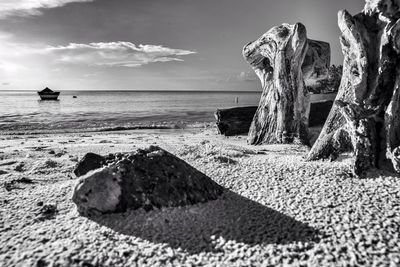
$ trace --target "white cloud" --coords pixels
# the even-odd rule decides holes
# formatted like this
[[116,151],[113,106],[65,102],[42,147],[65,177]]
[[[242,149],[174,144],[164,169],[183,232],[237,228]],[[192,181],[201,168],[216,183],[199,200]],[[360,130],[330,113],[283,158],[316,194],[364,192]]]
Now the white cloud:
[[238,80],[243,81],[254,81],[258,80],[258,79],[255,73],[253,72],[241,72],[237,77]]
[[158,45],[136,45],[130,42],[99,42],[101,43],[80,44],[72,43],[66,46],[49,47],[45,48],[47,53],[54,54],[59,62],[77,64],[82,64],[90,66],[126,67],[136,67],[157,62],[184,61],[180,58],[187,55],[194,54],[197,52],[186,50],[170,48]]
[[23,16],[30,15],[37,15],[41,14],[40,9],[46,9],[60,7],[65,5],[69,3],[78,2],[91,2],[95,0],[0,0],[0,18],[4,18],[8,16],[15,15]]
[[23,69],[33,68],[32,66],[46,65],[52,72],[56,72],[62,69],[68,65],[78,65],[92,67],[124,67],[128,68],[137,67],[151,63],[166,62],[183,62],[182,57],[197,53],[193,51],[180,49],[175,49],[158,45],[136,45],[130,42],[106,42],[83,44],[72,43],[64,46],[52,46],[37,44],[27,44],[14,42],[13,36],[4,32],[0,32],[0,73],[17,73]]
[[243,71],[238,74],[230,74],[226,76],[222,79],[218,79],[217,82],[222,83],[235,83],[239,81],[240,82],[251,82],[258,81],[258,79],[255,73],[253,72],[245,72]]
[[14,63],[10,61],[0,61],[0,70],[4,71],[5,72],[14,72],[19,71],[23,69],[25,69],[25,67],[19,64]]

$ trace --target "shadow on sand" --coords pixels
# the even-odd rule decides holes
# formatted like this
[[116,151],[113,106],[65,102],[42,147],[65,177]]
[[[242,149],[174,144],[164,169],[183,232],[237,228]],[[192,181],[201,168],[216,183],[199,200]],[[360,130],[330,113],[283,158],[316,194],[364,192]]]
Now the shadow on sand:
[[[226,191],[218,200],[192,206],[173,208],[167,208],[145,212],[141,210],[132,210],[119,214],[108,214],[96,217],[90,219],[119,233],[145,239],[154,243],[166,243],[175,248],[181,248],[194,255],[203,251],[218,251],[215,245],[215,239],[222,237],[226,240],[233,240],[251,245],[264,244],[283,244],[298,241],[315,241],[317,231],[310,227],[290,217],[230,191]],[[214,234],[214,242],[212,237]]]

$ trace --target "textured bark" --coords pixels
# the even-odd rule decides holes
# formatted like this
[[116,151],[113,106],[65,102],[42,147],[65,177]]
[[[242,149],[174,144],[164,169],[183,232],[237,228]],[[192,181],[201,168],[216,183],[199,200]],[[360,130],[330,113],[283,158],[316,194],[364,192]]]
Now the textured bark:
[[249,144],[256,145],[266,143],[290,143],[297,140],[304,144],[308,144],[308,129],[307,125],[309,105],[307,99],[308,92],[305,89],[301,67],[308,48],[306,32],[304,25],[298,23],[294,25],[285,24],[273,28],[259,38],[255,41],[250,43],[244,47],[243,52],[244,57],[252,67],[262,83],[263,91],[259,106],[250,128],[248,139]]
[[327,81],[329,78],[330,61],[331,57],[330,43],[319,41],[307,39],[308,47],[306,55],[302,65],[303,78],[308,92],[323,92],[327,90]]
[[[250,106],[248,107],[241,107],[226,109],[218,109],[215,113],[217,128],[220,134],[227,136],[231,136],[243,134],[248,134],[253,118],[259,106]],[[330,100],[325,101],[316,102],[314,103],[310,103],[310,109],[308,123],[309,127],[319,126],[324,124],[328,116],[334,102]]]
[[72,199],[77,206],[80,213],[87,216],[113,212],[122,212],[128,209],[136,209],[141,208],[148,210],[155,208],[181,206],[204,202],[217,199],[223,193],[223,188],[208,177],[185,162],[166,151],[156,146],[151,146],[145,150],[140,149],[133,153],[110,155],[104,158],[104,168],[99,168],[81,177],[74,191]]
[[344,55],[343,76],[337,98],[319,137],[308,155],[309,160],[328,158],[336,158],[339,153],[351,149],[354,153],[354,173],[359,176],[363,175],[370,169],[376,167],[381,168],[385,166],[388,160],[392,160],[394,168],[399,172],[398,155],[400,142],[399,101],[399,25],[400,1],[382,0],[367,1],[364,11],[353,17],[346,11],[340,11],[338,17],[340,29],[342,33],[341,44]]
[[251,106],[249,107],[241,107],[226,109],[219,109],[215,112],[216,122],[219,133],[228,136],[238,135],[243,134],[248,134],[249,130],[252,120],[257,109],[257,106]]

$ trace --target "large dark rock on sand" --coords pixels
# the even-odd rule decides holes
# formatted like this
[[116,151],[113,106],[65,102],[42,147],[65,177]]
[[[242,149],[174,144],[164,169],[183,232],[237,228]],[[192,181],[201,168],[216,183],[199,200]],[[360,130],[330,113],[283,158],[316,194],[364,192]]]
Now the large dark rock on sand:
[[120,154],[114,158],[113,162],[110,162],[110,155],[108,161],[110,164],[87,174],[80,179],[74,191],[72,199],[77,206],[80,213],[88,216],[96,214],[115,212],[123,212],[129,209],[137,209],[142,208],[149,210],[156,208],[182,206],[205,202],[217,199],[224,189],[208,177],[185,162],[168,152],[156,146],[150,146],[149,148],[126,154]]
[[89,171],[97,169],[102,167],[105,163],[105,158],[97,154],[93,153],[87,153],[77,164],[75,168],[74,173],[77,177],[87,174]]

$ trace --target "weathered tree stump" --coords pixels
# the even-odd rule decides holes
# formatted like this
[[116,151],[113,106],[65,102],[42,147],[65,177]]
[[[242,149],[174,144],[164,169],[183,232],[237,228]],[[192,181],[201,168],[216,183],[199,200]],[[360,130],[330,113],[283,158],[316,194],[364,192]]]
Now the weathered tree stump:
[[280,26],[274,27],[255,41],[250,43],[243,48],[243,56],[252,67],[261,81],[263,91],[259,106],[251,125],[248,137],[249,144],[256,145],[266,143],[290,143],[297,140],[304,144],[308,144],[308,129],[307,124],[309,107],[307,97],[308,93],[305,89],[302,71],[301,68],[308,48],[306,30],[303,24],[298,23],[294,25],[284,24]]
[[[237,135],[248,134],[253,118],[259,106],[249,106],[247,107],[239,107],[224,109],[217,109],[214,115],[215,115],[217,128],[219,133],[226,136],[233,136]],[[309,127],[322,126],[325,122],[328,116],[333,104],[332,100],[327,99],[327,100],[310,103],[310,109],[308,123]]]
[[399,172],[400,120],[399,96],[400,84],[400,37],[399,33],[400,25],[400,1],[384,0],[366,0],[366,5],[362,12],[353,17],[346,11],[340,11],[338,17],[340,29],[342,33],[341,40],[342,50],[344,54],[343,75],[341,85],[336,100],[322,131],[318,139],[308,155],[308,160],[312,160],[328,158],[334,159],[343,151],[350,150],[354,151],[354,174],[360,177],[373,167],[382,168],[392,161],[393,168]]
[[227,136],[231,136],[243,134],[248,134],[249,130],[251,124],[255,113],[258,107],[256,106],[252,106],[248,107],[239,107],[227,109],[218,109],[215,113],[217,128],[220,134]]

